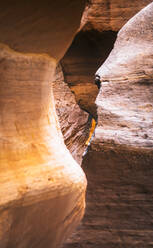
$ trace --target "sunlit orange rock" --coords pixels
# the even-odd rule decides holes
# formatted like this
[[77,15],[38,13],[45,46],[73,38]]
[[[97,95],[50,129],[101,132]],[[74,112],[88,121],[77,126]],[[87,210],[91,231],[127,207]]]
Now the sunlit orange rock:
[[[0,6],[3,11],[0,15],[1,25],[1,29],[0,42],[7,44],[12,48],[0,43],[0,247],[3,248],[45,248],[57,248],[68,236],[79,223],[84,213],[85,202],[86,178],[81,168],[74,160],[64,144],[55,110],[55,105],[52,90],[52,85],[53,75],[58,61],[64,53],[71,41],[79,24],[84,5],[84,1],[79,1],[71,4],[70,1],[57,1],[54,4],[49,1],[33,1],[26,2],[15,1],[14,5],[11,1],[3,1]],[[73,16],[75,19],[72,25],[68,25]],[[70,15],[75,5],[76,12]],[[50,55],[41,54],[46,52]],[[21,52],[31,52],[25,54]]]
[[31,54],[25,55],[17,53],[2,45],[0,47],[1,66],[0,71],[1,76],[0,79],[0,104],[1,122],[0,131],[1,135],[0,144],[0,180],[0,247],[57,247],[67,236],[78,223],[83,215],[84,211],[84,197],[86,181],[83,173],[80,167],[72,158],[70,154],[64,145],[54,107],[54,98],[50,87],[53,73],[56,65],[55,61],[48,56]]
[[123,25],[139,11],[145,7],[145,6],[153,1],[149,0],[130,0],[126,1],[122,0],[88,0],[87,5],[82,17],[81,26],[80,28],[84,30],[84,31],[91,30],[96,30],[100,32],[112,30],[112,31],[116,31],[120,30]]

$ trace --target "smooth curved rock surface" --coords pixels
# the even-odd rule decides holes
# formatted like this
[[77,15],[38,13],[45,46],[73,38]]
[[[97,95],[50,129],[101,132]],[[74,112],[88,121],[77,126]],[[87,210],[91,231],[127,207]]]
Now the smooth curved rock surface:
[[1,76],[0,104],[1,122],[0,131],[1,135],[0,144],[1,151],[0,156],[0,215],[1,219],[0,226],[0,247],[4,248],[11,247],[58,247],[64,241],[67,236],[79,222],[83,215],[84,209],[84,198],[86,183],[85,177],[80,167],[72,158],[65,146],[63,140],[55,111],[54,100],[51,88],[51,82],[56,64],[55,61],[48,56],[31,54],[25,55],[13,51],[1,44],[0,48],[1,64],[0,72]]
[[36,0],[26,1],[14,0],[16,1],[8,0],[2,0],[0,4],[0,9],[2,10],[0,16],[0,42],[9,45],[13,49],[17,51],[23,52],[38,53],[47,53],[58,60],[63,56],[66,50],[71,43],[80,24],[80,21],[85,4],[85,0],[74,1],[66,0],[61,1],[61,0],[52,1],[48,0]]
[[[54,72],[58,61],[65,52],[72,40],[78,27],[84,5],[84,1],[58,1],[54,2],[48,1],[8,1],[0,2],[1,11],[0,16],[0,25],[1,29],[0,42],[5,43],[15,50],[13,50],[4,44],[0,44],[0,155],[0,247],[3,248],[33,248],[37,247],[56,248],[60,246],[70,234],[80,221],[84,213],[85,203],[86,178],[81,168],[74,160],[64,144],[63,139],[55,110],[55,104],[52,89],[52,84]],[[26,55],[22,52],[31,52]],[[69,24],[73,18],[73,24]],[[72,12],[75,6],[75,13]]]
[[113,50],[108,58],[102,66],[95,74],[101,77],[102,85],[101,90],[98,96],[97,101],[99,117],[98,126],[96,133],[104,140],[106,139],[107,143],[111,146],[115,141],[115,145],[122,145],[131,146],[139,149],[143,148],[152,149],[153,145],[153,127],[152,123],[153,109],[153,101],[152,97],[153,91],[153,70],[152,66],[153,62],[153,45],[152,41],[153,37],[153,17],[152,13],[153,9],[153,4],[150,4],[129,21],[121,30],[118,35],[118,37]]

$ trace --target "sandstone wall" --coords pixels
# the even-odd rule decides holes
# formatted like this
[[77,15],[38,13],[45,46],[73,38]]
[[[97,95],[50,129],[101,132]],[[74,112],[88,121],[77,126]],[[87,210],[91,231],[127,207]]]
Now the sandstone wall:
[[82,164],[88,179],[87,202],[86,214],[82,225],[74,237],[68,240],[67,247],[77,247],[78,242],[80,247],[111,248],[121,247],[134,248],[151,248],[153,245],[153,220],[152,222],[153,211],[153,129],[153,70],[152,66],[153,62],[153,30],[152,26],[153,20],[153,2],[134,17],[120,30],[112,52],[96,73],[100,77],[101,83],[101,87],[96,102],[98,110],[98,121],[94,137]]
[[55,99],[55,105],[57,114],[59,121],[60,127],[63,135],[64,141],[67,147],[71,153],[74,159],[81,165],[82,161],[82,156],[86,149],[86,141],[88,138],[89,134],[89,130],[91,123],[90,116],[85,111],[81,110],[77,103],[76,102],[74,94],[71,91],[67,84],[65,83],[61,66],[59,64],[56,70],[53,85],[53,91]]
[[[56,248],[60,246],[79,223],[84,213],[85,203],[86,178],[81,168],[73,159],[70,153],[67,149],[64,143],[55,109],[55,105],[52,87],[52,83],[55,69],[58,61],[64,53],[72,40],[79,25],[81,15],[84,5],[84,1],[58,1],[54,2],[48,1],[11,1],[7,0],[0,3],[1,12],[0,15],[0,26],[1,30],[0,41],[0,145],[0,248],[20,248],[49,247]],[[73,18],[72,26],[69,24]],[[75,7],[75,13],[71,12]]]
[[1,31],[0,38],[0,42],[9,45],[11,48],[21,52],[40,53],[48,53],[53,57],[59,60],[64,54],[66,50],[71,43],[80,24],[80,20],[83,10],[84,10],[85,0],[74,1],[66,0],[63,1],[59,0],[54,1],[46,0],[43,1],[39,0],[24,1],[14,0],[16,1],[8,0],[2,0],[0,6],[2,11],[0,17],[0,27]]
[[126,1],[122,0],[89,0],[87,4],[86,8],[83,14],[81,25],[81,29],[86,30],[93,30],[91,29],[97,30],[101,32],[108,30],[116,31],[120,30],[123,25],[139,11],[148,4],[152,2],[151,0],[130,0]]
[[[106,248],[121,247],[136,248],[138,247],[151,248],[153,243],[153,225],[152,221],[153,211],[152,205],[153,185],[153,130],[152,132],[153,102],[152,98],[153,90],[153,72],[152,68],[153,60],[153,46],[152,42],[153,34],[152,24],[153,20],[153,3],[151,3],[128,22],[120,31],[113,50],[108,58],[96,73],[101,78],[101,88],[96,101],[98,109],[98,123],[95,131],[95,135],[87,154],[83,162],[83,167],[87,176],[88,184],[87,207],[83,230],[84,235],[80,230],[81,247],[101,247]],[[87,240],[86,236],[90,237]]]

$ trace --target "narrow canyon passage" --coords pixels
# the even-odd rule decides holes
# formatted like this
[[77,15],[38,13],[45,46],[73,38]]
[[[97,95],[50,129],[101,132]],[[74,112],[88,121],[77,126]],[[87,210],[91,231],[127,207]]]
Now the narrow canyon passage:
[[[153,248],[153,71],[153,2],[149,0],[79,0],[75,1],[67,0],[24,0],[1,0],[0,5],[0,151],[0,248]],[[95,84],[95,72],[99,81],[100,87]]]
[[[68,51],[62,61],[66,80],[75,94],[78,104],[84,109],[92,113],[94,117],[98,115],[97,127],[95,131],[95,136],[82,162],[82,167],[86,174],[88,182],[86,209],[85,215],[81,225],[71,238],[69,238],[64,248],[145,248],[153,248],[153,223],[152,219],[153,213],[153,152],[152,123],[153,109],[152,96],[153,92],[152,85],[152,67],[150,63],[152,60],[152,28],[150,28],[152,17],[152,4],[138,15],[121,30],[118,36],[118,39],[112,52],[106,61],[105,60],[108,55],[103,57],[101,52],[102,63],[105,62],[98,71],[99,74],[104,81],[96,99],[97,109],[94,100],[98,91],[94,90],[92,78],[95,73],[100,62],[96,54],[100,54],[98,43],[94,35],[91,43],[87,42],[88,32],[83,34],[87,38],[80,38],[83,42],[76,40]],[[100,43],[104,51],[109,51],[109,42],[113,45],[117,34],[109,31],[105,33],[106,40],[104,39],[106,45],[102,46],[102,37]],[[90,92],[84,89],[84,97],[81,88],[87,87],[87,80],[90,85]],[[94,95],[93,102],[88,99],[88,94]],[[112,34],[112,44],[109,40]],[[74,46],[75,42],[76,42],[76,55]],[[90,48],[96,43],[94,49]],[[88,67],[91,73],[88,73]],[[76,60],[72,57],[76,56]]]
[[[95,73],[98,68],[105,60],[108,56],[114,45],[115,40],[118,32],[108,31],[101,33],[94,30],[86,31],[82,31],[77,34],[70,47],[61,61],[61,69],[63,72],[63,78],[58,78],[66,82],[74,96],[77,103],[83,111],[80,118],[84,119],[85,117],[83,113],[87,112],[90,116],[90,123],[86,127],[86,134],[85,139],[79,142],[89,143],[93,134],[94,137],[94,131],[97,120],[97,108],[95,102],[99,91],[94,82],[95,78]],[[103,221],[101,218],[101,207],[97,208],[97,200],[99,197],[99,207],[103,201],[100,196],[104,189],[100,190],[101,186],[101,181],[96,178],[99,174],[100,178],[101,172],[96,171],[99,165],[93,166],[95,163],[94,158],[87,162],[86,155],[88,158],[88,148],[90,151],[90,144],[89,147],[85,146],[84,151],[84,155],[81,165],[85,172],[88,178],[87,203],[85,215],[82,223],[78,229],[66,243],[63,247],[66,248],[86,248],[91,247],[102,248],[101,236],[108,234],[103,226]],[[57,107],[57,114],[61,108],[58,102]],[[57,85],[55,81],[54,88],[55,93],[57,91]],[[62,128],[64,126],[62,122],[63,116],[60,123]],[[95,171],[90,174],[90,167]],[[75,144],[72,141],[72,146],[76,148]],[[71,110],[69,110],[69,114],[71,117]],[[60,120],[61,113],[58,114]],[[111,244],[106,243],[106,247]],[[62,84],[58,81],[58,85]],[[74,128],[79,129],[79,126]],[[55,94],[55,100],[57,94]],[[63,101],[62,102],[62,108],[63,106]],[[98,187],[99,194],[97,191]],[[57,71],[56,75],[58,75]],[[77,121],[76,117],[75,121]]]
[[74,92],[75,97],[78,104],[81,108],[89,113],[95,118],[97,118],[97,111],[95,102],[98,92],[97,86],[94,83],[95,77],[95,73],[98,68],[105,60],[108,56],[113,47],[115,40],[116,40],[117,32],[110,31],[106,31],[101,33],[95,30],[88,31],[82,31],[77,34],[73,42],[61,61],[63,71],[65,80],[69,86],[72,92]]
[[94,136],[94,131],[97,120],[97,108],[95,102],[97,96],[99,91],[94,81],[95,79],[95,73],[98,68],[105,60],[109,54],[112,49],[117,36],[117,32],[108,31],[101,33],[95,30],[91,30],[86,32],[80,31],[75,37],[70,47],[60,62],[59,66],[57,68],[53,84],[53,89],[55,97],[56,109],[58,116],[62,132],[64,136],[65,143],[70,151],[75,160],[80,164],[82,160],[82,154],[86,153],[93,133]]

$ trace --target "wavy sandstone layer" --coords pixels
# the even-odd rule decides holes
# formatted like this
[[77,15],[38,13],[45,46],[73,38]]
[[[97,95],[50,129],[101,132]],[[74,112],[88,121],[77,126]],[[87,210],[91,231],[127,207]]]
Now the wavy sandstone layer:
[[5,46],[0,45],[1,67],[1,83],[0,100],[1,124],[0,163],[1,167],[0,174],[0,214],[1,218],[0,227],[0,247],[45,247],[57,247],[67,236],[79,222],[84,212],[85,177],[80,167],[72,158],[65,146],[63,141],[55,111],[55,105],[51,87],[51,81],[56,64],[54,60],[47,56],[30,54],[25,55],[14,52]]
[[[32,248],[36,247],[55,248],[59,247],[67,237],[79,223],[84,213],[85,202],[86,178],[81,168],[74,160],[64,144],[55,110],[55,104],[52,89],[52,85],[53,77],[57,62],[65,52],[73,38],[78,27],[84,5],[84,1],[71,2],[66,0],[53,2],[49,1],[11,1],[7,0],[1,2],[0,25],[1,31],[0,38],[0,42],[8,45],[15,50],[11,50],[8,46],[1,44],[0,48],[0,157],[0,248]],[[31,52],[26,55],[22,52]],[[73,18],[73,24],[69,24]],[[75,12],[71,11],[75,8]]]

